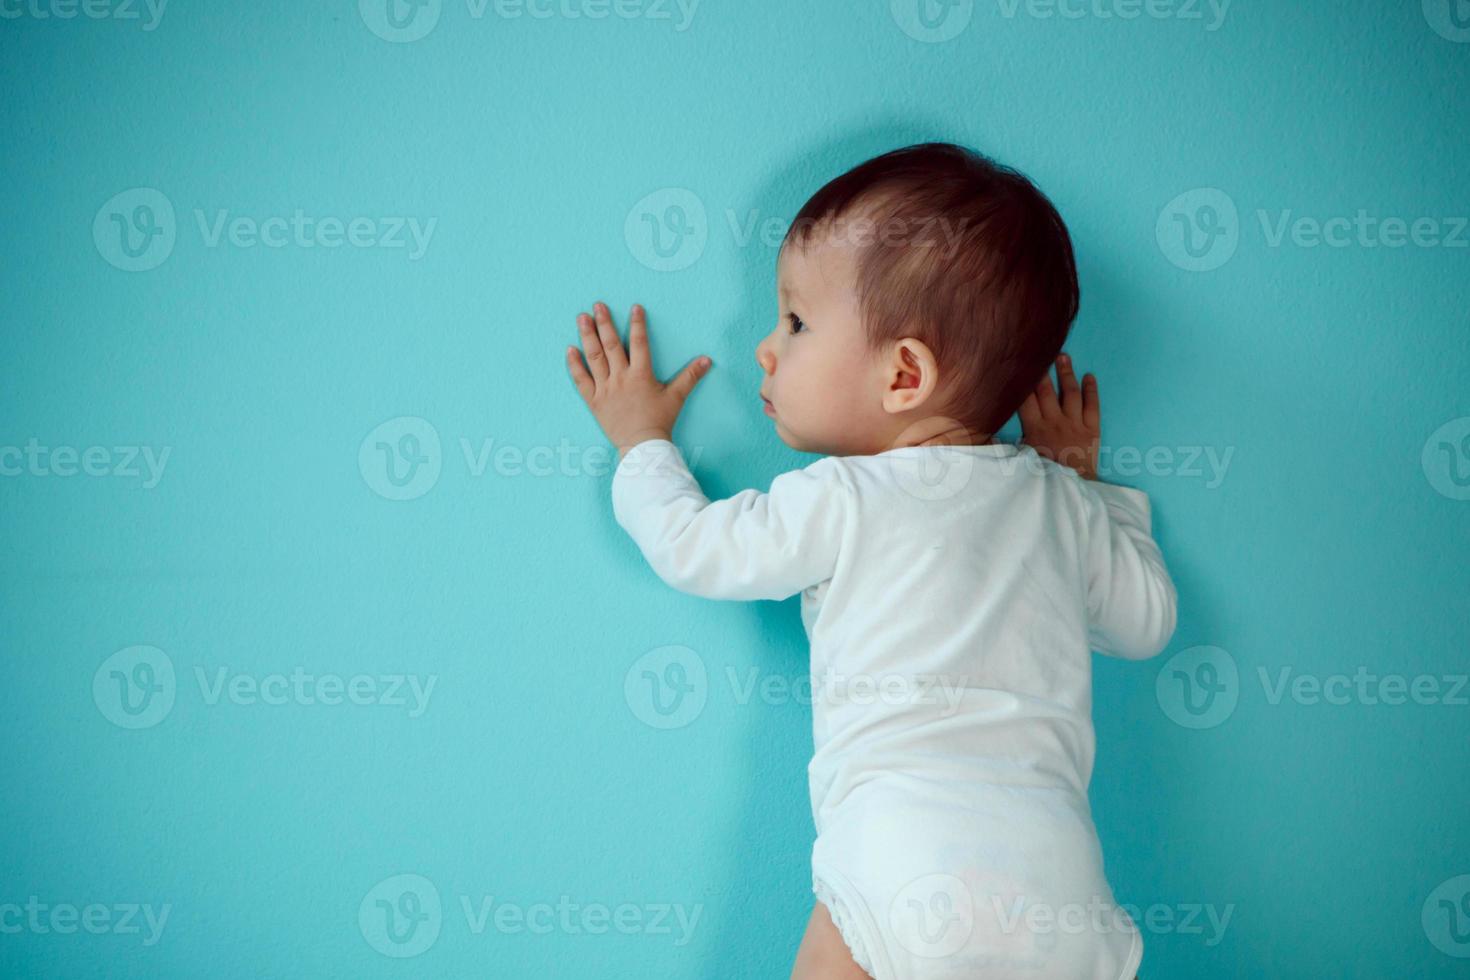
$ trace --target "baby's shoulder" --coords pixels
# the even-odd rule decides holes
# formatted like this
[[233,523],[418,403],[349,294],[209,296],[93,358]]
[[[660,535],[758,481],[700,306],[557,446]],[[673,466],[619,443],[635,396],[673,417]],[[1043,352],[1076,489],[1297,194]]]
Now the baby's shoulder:
[[822,462],[835,461],[834,469],[860,494],[866,497],[891,495],[929,501],[955,499],[970,495],[986,496],[1023,494],[1061,490],[1068,497],[1081,492],[1082,477],[1073,469],[1039,455],[1034,448],[1023,444],[997,443],[980,446],[955,446],[911,447],[865,456],[826,457]]

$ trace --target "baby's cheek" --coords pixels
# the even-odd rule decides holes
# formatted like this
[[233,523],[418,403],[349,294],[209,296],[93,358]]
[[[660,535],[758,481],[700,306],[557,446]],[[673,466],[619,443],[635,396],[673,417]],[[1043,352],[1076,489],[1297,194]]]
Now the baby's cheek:
[[854,373],[848,372],[829,379],[824,392],[824,411],[829,421],[845,429],[863,425],[868,406],[860,377]]

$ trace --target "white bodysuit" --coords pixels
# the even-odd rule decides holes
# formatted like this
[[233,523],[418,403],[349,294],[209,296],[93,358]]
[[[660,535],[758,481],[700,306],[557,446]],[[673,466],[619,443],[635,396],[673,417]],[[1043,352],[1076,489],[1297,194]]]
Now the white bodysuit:
[[1091,650],[1139,660],[1161,652],[1176,627],[1176,591],[1151,533],[1149,499],[1141,491],[1089,481],[1021,445],[906,447],[868,456],[829,457],[775,478],[766,494],[751,489],[711,503],[670,440],[639,442],[619,463],[611,485],[615,515],[663,581],[690,594],[728,600],[783,599],[800,592],[802,620],[811,646],[814,753],[808,769],[814,823],[813,886],[860,965],[879,980],[1003,978],[1042,980],[1131,980],[1142,958],[1142,937],[1111,894],[1087,798],[1096,742],[1091,720]]

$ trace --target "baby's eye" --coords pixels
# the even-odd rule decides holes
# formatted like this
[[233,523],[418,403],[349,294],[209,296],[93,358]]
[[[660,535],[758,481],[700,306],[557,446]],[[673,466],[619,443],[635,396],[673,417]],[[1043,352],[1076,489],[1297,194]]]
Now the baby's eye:
[[790,331],[793,335],[805,328],[804,322],[799,315],[793,312],[787,315],[791,325]]

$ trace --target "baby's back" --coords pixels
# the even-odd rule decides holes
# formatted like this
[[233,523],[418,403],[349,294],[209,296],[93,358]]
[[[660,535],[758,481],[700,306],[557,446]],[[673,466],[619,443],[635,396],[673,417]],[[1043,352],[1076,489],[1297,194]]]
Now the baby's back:
[[829,758],[859,755],[875,768],[952,780],[959,770],[990,783],[1066,788],[1084,795],[1093,759],[1087,573],[1090,497],[1075,472],[1040,458],[1031,448],[996,444],[964,447],[916,447],[839,460],[848,482],[847,522],[834,576],[803,594],[803,619],[811,638],[817,775]]

